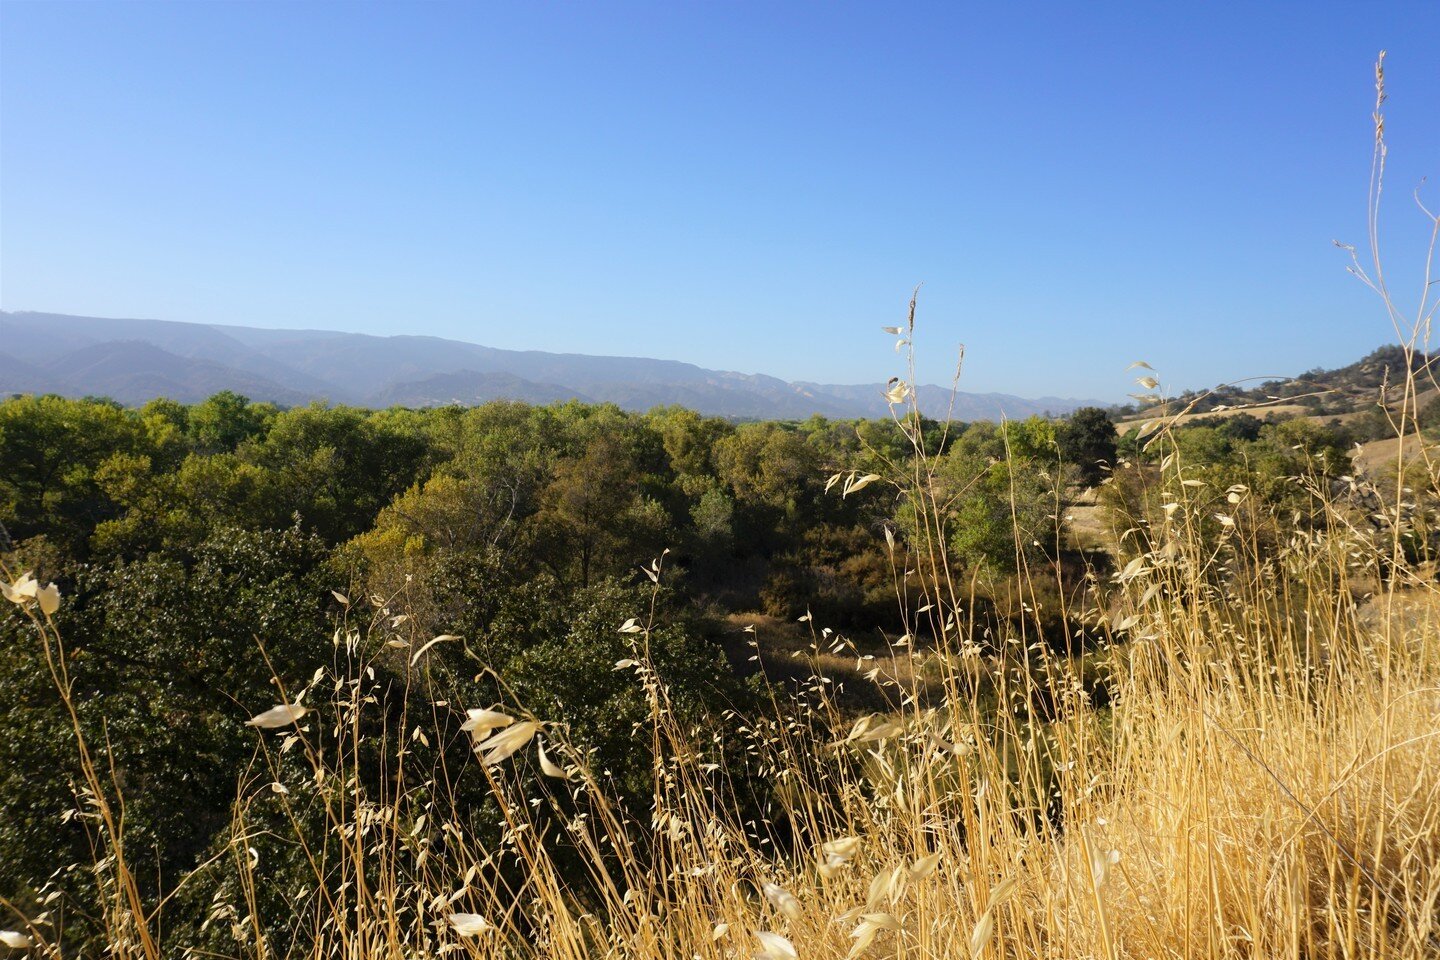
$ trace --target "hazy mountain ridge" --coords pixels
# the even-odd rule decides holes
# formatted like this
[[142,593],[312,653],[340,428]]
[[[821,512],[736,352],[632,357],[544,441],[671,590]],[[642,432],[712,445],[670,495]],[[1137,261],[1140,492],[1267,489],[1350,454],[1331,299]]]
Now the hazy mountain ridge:
[[[365,406],[428,406],[510,399],[542,404],[568,399],[614,403],[631,411],[678,403],[707,414],[741,418],[797,419],[819,414],[836,418],[888,416],[881,384],[834,385],[786,381],[765,375],[709,370],[683,361],[506,350],[437,337],[408,335],[386,337],[320,330],[276,330],[152,320],[94,318],[34,312],[0,312],[0,393],[31,392],[106,396],[133,405],[162,395],[189,403],[224,389],[289,406],[319,400]],[[1048,397],[1033,400],[1002,394],[958,393],[953,414],[962,420],[1065,413],[1085,401]],[[948,388],[920,386],[921,405],[931,415],[943,415],[951,402]]]

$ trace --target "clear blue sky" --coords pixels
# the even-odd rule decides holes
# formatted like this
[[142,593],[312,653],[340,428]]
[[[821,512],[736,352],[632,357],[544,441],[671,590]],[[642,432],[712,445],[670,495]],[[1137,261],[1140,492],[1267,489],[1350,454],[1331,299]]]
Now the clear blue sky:
[[1175,388],[1346,362],[1392,337],[1388,322],[1329,241],[1363,241],[1374,54],[1388,47],[1391,251],[1407,297],[1417,288],[1425,230],[1407,195],[1425,173],[1440,181],[1440,5],[1434,2],[1249,4],[691,3],[6,3],[0,4],[0,296],[4,309],[449,336],[501,347],[655,356],[798,379],[868,383],[896,372],[882,326],[899,319],[912,286],[920,282],[924,380],[945,380],[954,344],[968,345],[965,389],[1109,398],[1124,396],[1130,360],[1146,358]]

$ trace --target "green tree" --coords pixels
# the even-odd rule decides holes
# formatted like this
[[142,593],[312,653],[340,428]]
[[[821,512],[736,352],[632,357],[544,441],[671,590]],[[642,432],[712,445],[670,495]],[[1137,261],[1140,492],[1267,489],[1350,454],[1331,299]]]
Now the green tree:
[[[72,568],[62,578],[67,599],[59,618],[82,729],[91,746],[105,744],[104,761],[124,795],[127,851],[151,893],[171,889],[180,876],[196,867],[227,829],[236,784],[255,746],[242,721],[277,701],[271,670],[297,692],[331,655],[326,610],[329,580],[321,570],[326,548],[317,539],[294,532],[226,532],[214,534],[185,559],[155,554],[140,561]],[[8,654],[0,660],[0,680],[7,692],[0,709],[0,843],[8,853],[0,862],[0,891],[8,897],[34,891],[62,864],[91,862],[84,819],[60,818],[77,804],[70,787],[79,780],[69,723],[46,670],[35,631],[13,611],[0,612],[0,640]],[[206,902],[195,917],[167,912],[167,927],[174,929],[203,921]]]
[[210,454],[235,452],[241,444],[262,437],[279,412],[272,404],[253,404],[247,398],[226,389],[190,408],[186,426],[192,443],[198,452]]
[[537,520],[541,525],[549,562],[558,575],[585,588],[597,572],[613,572],[644,561],[661,550],[670,525],[666,510],[656,501],[643,494],[632,446],[624,435],[606,431],[593,434],[579,457],[560,461],[541,497],[542,506]]
[[745,424],[717,443],[714,456],[718,477],[727,486],[740,509],[741,527],[736,533],[743,539],[760,548],[793,539],[797,530],[817,514],[822,482],[822,462],[815,449],[796,431],[773,423]]
[[1076,410],[1056,428],[1055,433],[1061,460],[1078,468],[1080,481],[1091,487],[1100,481],[1116,463],[1118,434],[1109,414],[1103,408],[1083,407]]
[[264,438],[241,446],[239,456],[278,475],[272,489],[278,503],[331,543],[341,542],[369,528],[381,509],[415,481],[424,464],[427,445],[423,435],[395,428],[394,424],[354,409],[316,405],[290,410],[276,416]]
[[704,478],[714,477],[714,454],[717,441],[733,432],[734,428],[723,419],[703,416],[684,407],[669,406],[656,408],[647,414],[646,419],[649,425],[660,437],[671,467],[684,483],[692,478],[700,481],[702,489]]
[[146,427],[137,417],[108,403],[51,396],[24,396],[0,402],[0,520],[15,541],[42,533],[75,555],[83,555],[94,525],[117,514],[117,507],[98,481],[103,467],[112,457],[146,456],[151,452]]
[[283,529],[294,522],[275,493],[278,476],[233,454],[191,455],[170,471],[156,470],[150,457],[113,456],[96,475],[103,490],[123,510],[115,517],[97,524],[91,541],[96,551],[104,555],[137,558],[149,551],[187,552],[219,529]]
[[[1019,562],[1042,562],[1053,552],[1059,531],[1060,483],[1053,429],[1040,418],[1000,425],[982,422],[973,424],[957,437],[938,464],[930,493],[946,526],[946,544],[957,563],[994,574],[1014,573]],[[901,509],[898,519],[913,537],[915,522],[913,505]]]

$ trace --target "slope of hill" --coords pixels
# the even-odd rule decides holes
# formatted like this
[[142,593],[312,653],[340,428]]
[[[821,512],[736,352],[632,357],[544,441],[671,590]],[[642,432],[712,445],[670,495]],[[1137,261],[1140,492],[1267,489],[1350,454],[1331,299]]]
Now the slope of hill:
[[[507,399],[544,403],[568,399],[614,403],[629,410],[643,410],[665,404],[680,404],[708,414],[739,418],[801,419],[817,413],[837,419],[888,415],[881,384],[835,385],[787,382],[773,377],[711,370],[680,361],[504,350],[430,336],[380,336],[303,329],[280,330],[135,319],[108,319],[33,312],[0,312],[0,393],[53,392],[68,395],[106,395],[132,405],[161,395],[188,402],[224,389],[286,405],[321,400],[367,406],[425,406]],[[1002,394],[957,394],[954,415],[965,420],[1066,413],[1085,401],[1049,397],[1033,400]],[[950,390],[924,385],[918,394],[926,413],[942,416],[950,404]]]
[[1416,351],[1409,359],[1401,346],[1385,345],[1353,363],[1334,369],[1315,368],[1290,379],[1266,381],[1257,385],[1220,385],[1208,391],[1185,391],[1162,406],[1139,407],[1135,405],[1113,408],[1118,421],[1136,424],[1160,415],[1188,410],[1187,419],[1247,410],[1259,416],[1297,415],[1344,418],[1374,410],[1382,400],[1392,405],[1400,398],[1397,390],[1388,388],[1405,382],[1408,364],[1422,392],[1434,393],[1440,355]]
[[46,363],[40,368],[53,382],[68,385],[69,392],[108,397],[127,404],[140,404],[159,395],[187,403],[193,403],[226,389],[288,405],[305,402],[307,395],[261,376],[209,360],[181,357],[145,341],[127,340],[87,345]]
[[585,401],[590,399],[571,390],[551,384],[541,384],[507,373],[487,373],[470,370],[464,370],[451,373],[437,374],[418,380],[392,385],[379,392],[376,398],[377,405],[415,407],[441,406],[451,404],[476,405],[495,400],[516,400],[534,404],[544,404],[574,399]]
[[45,384],[51,380],[45,372],[18,357],[0,352],[0,392],[33,392],[45,389]]
[[[958,420],[995,419],[995,410],[1003,410],[1006,416],[1012,419],[1044,414],[1061,415],[1083,405],[1104,405],[1097,402],[1080,403],[1075,400],[1048,396],[1032,399],[1025,399],[998,393],[983,394],[959,392],[953,395],[953,417]],[[796,382],[795,387],[803,390],[810,396],[831,398],[835,401],[864,411],[863,416],[884,418],[890,413],[882,391],[875,385],[826,385]],[[929,415],[942,416],[951,408],[952,390],[932,385],[922,385],[916,390],[920,405]]]

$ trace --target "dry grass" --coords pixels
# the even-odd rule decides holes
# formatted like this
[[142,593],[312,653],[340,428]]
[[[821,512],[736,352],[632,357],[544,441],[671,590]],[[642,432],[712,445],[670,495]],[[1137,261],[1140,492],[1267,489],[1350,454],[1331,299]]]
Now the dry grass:
[[[1173,524],[1178,549],[1155,551],[1117,591],[1131,639],[1094,654],[1115,664],[1113,708],[1098,710],[1076,692],[1074,665],[1014,642],[991,653],[957,647],[941,678],[950,695],[937,710],[904,701],[857,732],[820,687],[748,728],[750,759],[781,799],[760,824],[742,823],[711,745],[674,724],[664,688],[639,664],[634,675],[652,697],[651,728],[636,738],[657,748],[652,808],[626,814],[554,733],[546,739],[552,762],[569,768],[569,779],[521,780],[512,769],[536,756],[533,740],[489,769],[493,794],[510,824],[500,847],[484,848],[467,834],[464,816],[426,789],[375,794],[346,781],[356,743],[334,756],[311,755],[314,783],[289,787],[325,798],[329,836],[297,835],[294,841],[327,852],[313,892],[294,901],[301,957],[735,957],[764,951],[760,933],[781,935],[804,958],[977,956],[1014,958],[1433,956],[1440,931],[1440,669],[1435,593],[1426,585],[1397,586],[1362,609],[1324,565],[1356,547],[1326,536],[1296,536],[1280,561],[1298,577],[1282,590],[1265,577],[1231,584],[1221,593],[1195,575],[1216,553],[1214,544],[1186,544],[1183,514]],[[363,660],[352,677],[333,677],[316,709],[343,729],[366,711]],[[1059,720],[1041,726],[1011,711],[986,712],[970,693],[988,678],[1016,705],[1043,698],[1066,705]],[[235,957],[275,956],[245,918],[252,904],[235,904]],[[115,903],[116,956],[147,956],[134,915]],[[249,800],[236,804],[236,860],[246,860]],[[823,844],[851,837],[854,853],[826,865]],[[414,842],[420,816],[431,818],[432,853]],[[293,727],[256,734],[274,750]],[[259,869],[243,871],[257,891],[267,881]],[[397,768],[405,767],[403,745],[387,747]],[[566,855],[589,852],[581,875]],[[365,640],[357,630],[345,642],[359,652]],[[772,939],[769,956],[786,956],[784,944]]]
[[[1309,415],[1309,408],[1299,404],[1275,403],[1277,404],[1250,404],[1200,412],[1175,414],[1170,421],[1177,426],[1196,420],[1217,418],[1222,419],[1247,414],[1261,418],[1272,417],[1278,418],[1304,416]],[[1132,429],[1139,429],[1155,418],[1166,416],[1166,411],[1160,408],[1154,408],[1132,419],[1116,422],[1117,429],[1122,435]]]
[[860,642],[844,633],[837,633],[804,618],[791,621],[757,612],[726,614],[724,646],[729,661],[747,673],[746,666],[771,680],[810,684],[819,679],[844,689],[845,698],[852,706],[874,701],[882,705],[897,684],[921,694],[929,692],[932,657],[926,644],[915,650],[908,650],[908,640],[898,646],[873,639]]
[[1099,503],[1096,488],[1088,488],[1075,497],[1070,504],[1065,516],[1072,545],[1082,550],[1113,551],[1115,539],[1113,525],[1105,510]]
[[1419,434],[1411,434],[1402,438],[1392,437],[1371,441],[1362,445],[1352,458],[1357,471],[1370,476],[1380,476],[1393,471],[1395,465],[1402,457],[1407,463],[1421,460],[1427,455],[1434,457],[1438,444],[1425,441]]

